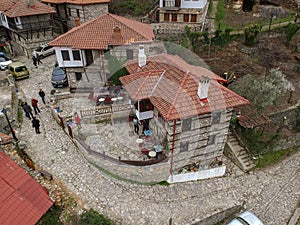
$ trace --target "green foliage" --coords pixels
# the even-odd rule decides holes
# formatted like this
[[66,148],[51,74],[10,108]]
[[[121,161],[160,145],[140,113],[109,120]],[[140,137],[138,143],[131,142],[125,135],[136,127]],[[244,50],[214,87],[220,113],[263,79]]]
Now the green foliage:
[[295,147],[296,148],[291,148],[283,150],[281,150],[273,152],[268,152],[261,155],[258,159],[256,163],[256,167],[261,168],[269,166],[281,161],[283,159],[287,157],[296,152],[297,152],[297,148]]
[[86,211],[83,213],[81,215],[78,222],[75,224],[80,225],[93,225],[91,224],[100,225],[111,225],[114,223],[110,219],[100,214],[96,211],[92,209],[88,211]]
[[164,186],[169,186],[170,184],[166,181],[162,181],[157,184]]
[[263,26],[256,25],[252,25],[244,29],[245,39],[245,45],[252,46],[256,44],[257,43],[257,39],[262,27]]
[[37,225],[61,225],[62,223],[59,217],[62,212],[62,208],[56,205],[53,205],[43,216],[38,222]]
[[217,7],[217,11],[215,16],[216,18],[217,23],[219,23],[221,20],[225,18],[226,14],[226,12],[224,0],[218,0]]
[[201,32],[197,32],[191,31],[191,28],[187,26],[185,28],[186,37],[183,40],[187,39],[188,40],[184,42],[183,41],[182,46],[193,50],[194,52],[195,50],[197,42],[198,44],[201,40],[199,39],[202,37],[202,33]]
[[119,78],[128,74],[127,70],[123,67],[123,63],[125,62],[120,62],[117,58],[111,55],[109,55],[108,64],[108,68],[110,72],[112,75],[109,79],[110,80],[116,85],[121,85]]
[[258,111],[262,113],[265,107],[274,104],[279,98],[285,94],[286,90],[287,82],[282,72],[278,69],[271,69],[268,75],[264,78],[257,79],[252,75],[248,74],[242,77],[236,82],[232,83],[229,87],[231,89],[247,99],[255,106]]
[[252,155],[256,155],[261,154],[264,150],[268,149],[272,149],[274,146],[275,141],[280,137],[280,134],[277,133],[269,136],[265,135],[262,134],[264,133],[260,130],[252,129],[242,129],[243,137],[244,137],[246,141],[246,145],[250,151]]
[[110,7],[110,12],[115,14],[123,16],[130,15],[137,16],[146,15],[153,7],[153,5],[158,1],[156,0],[129,0],[112,0],[109,9]]
[[230,33],[231,29],[227,28],[229,29],[225,29],[224,31],[220,29],[217,29],[215,32],[215,34],[212,40],[212,43],[215,45],[221,46],[225,46],[227,44],[232,40],[232,36],[230,36]]
[[299,24],[295,23],[289,23],[287,27],[286,28],[285,34],[286,34],[287,41],[290,42],[294,34],[299,30],[300,26]]

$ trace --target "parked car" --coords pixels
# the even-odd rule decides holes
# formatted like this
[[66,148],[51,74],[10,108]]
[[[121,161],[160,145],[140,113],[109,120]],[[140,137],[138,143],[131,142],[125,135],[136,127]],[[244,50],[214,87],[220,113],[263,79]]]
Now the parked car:
[[66,73],[62,68],[55,66],[52,72],[52,78],[51,82],[54,88],[62,87],[67,86],[68,86],[68,81]]
[[4,52],[0,52],[0,57],[4,57],[9,58],[9,56]]
[[5,70],[9,64],[13,63],[12,62],[10,58],[3,56],[0,55],[0,68],[1,70]]
[[264,225],[262,221],[255,215],[252,213],[248,211],[246,211],[239,215],[231,221],[228,225]]
[[23,63],[19,62],[13,62],[8,65],[6,71],[11,74],[14,78],[16,80],[24,78],[28,78],[29,76],[29,72],[27,68]]
[[38,54],[40,58],[43,58],[52,54],[54,54],[55,51],[53,47],[47,45],[43,45],[39,47],[34,50],[33,53],[33,54],[36,58]]

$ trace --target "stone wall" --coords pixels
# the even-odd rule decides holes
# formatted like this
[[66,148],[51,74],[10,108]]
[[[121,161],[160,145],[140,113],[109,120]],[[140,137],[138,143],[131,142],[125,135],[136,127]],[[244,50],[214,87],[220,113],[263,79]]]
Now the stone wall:
[[[167,154],[171,157],[171,150],[173,146],[173,138],[174,140],[174,155],[173,168],[176,169],[192,163],[198,162],[202,165],[210,164],[217,157],[222,157],[224,148],[227,138],[228,130],[232,111],[228,110],[219,113],[220,118],[217,124],[213,119],[213,114],[207,114],[192,118],[190,122],[190,130],[183,131],[183,126],[184,120],[176,121],[176,127],[174,127],[174,121],[165,122],[162,120],[155,118],[151,121],[151,127],[153,127],[154,133],[155,135],[162,136],[167,133],[166,137],[168,141],[168,150]],[[174,129],[175,131],[175,137],[174,134]]]
[[104,3],[100,3],[102,4],[92,4],[84,5],[66,4],[68,19],[67,23],[68,29],[70,29],[76,26],[75,19],[78,18],[79,18],[80,23],[83,23],[98,17],[103,14],[108,13],[108,4]]
[[108,157],[106,158],[102,155],[98,154],[97,156],[90,154],[87,150],[87,146],[84,146],[82,142],[78,141],[77,139],[73,139],[76,144],[83,155],[87,158],[89,162],[95,164],[102,169],[107,172],[113,174],[113,176],[118,176],[119,178],[124,180],[142,183],[157,182],[164,181],[168,179],[170,172],[170,163],[169,161],[147,166],[134,166],[123,163],[117,160],[112,160]]

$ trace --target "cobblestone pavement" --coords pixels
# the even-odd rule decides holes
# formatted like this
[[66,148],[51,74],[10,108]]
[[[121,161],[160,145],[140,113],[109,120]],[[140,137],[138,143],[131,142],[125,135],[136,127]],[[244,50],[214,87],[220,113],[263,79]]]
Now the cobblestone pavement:
[[[30,121],[25,117],[19,135],[20,140],[26,143],[28,154],[38,166],[52,173],[55,179],[61,179],[69,190],[80,197],[86,204],[87,208],[92,207],[113,219],[120,221],[120,224],[133,225],[139,224],[156,225],[164,225],[169,223],[169,219],[172,218],[172,224],[190,224],[219,209],[243,202],[246,209],[251,210],[261,218],[266,225],[282,225],[287,224],[297,206],[300,194],[300,181],[299,177],[300,159],[300,151],[279,164],[270,168],[239,176],[231,176],[201,181],[175,184],[168,186],[157,185],[153,186],[144,186],[127,183],[109,177],[90,164],[77,149],[51,116],[49,108],[42,106],[41,113],[37,116],[41,121],[41,134],[35,134]],[[52,88],[50,84],[51,69],[54,63],[54,55],[43,60],[44,64],[34,69],[30,60],[25,58],[18,59],[27,64],[31,72],[31,78],[17,82],[21,92],[22,98],[37,97],[38,89],[43,88],[48,94]]]

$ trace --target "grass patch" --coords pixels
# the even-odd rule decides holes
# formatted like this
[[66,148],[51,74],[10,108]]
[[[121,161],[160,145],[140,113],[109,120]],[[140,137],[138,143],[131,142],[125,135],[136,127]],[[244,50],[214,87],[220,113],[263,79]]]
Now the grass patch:
[[299,147],[298,145],[297,147],[281,150],[274,152],[270,152],[262,154],[258,159],[256,163],[256,167],[258,168],[262,168],[275,164],[293,154],[298,151]]

